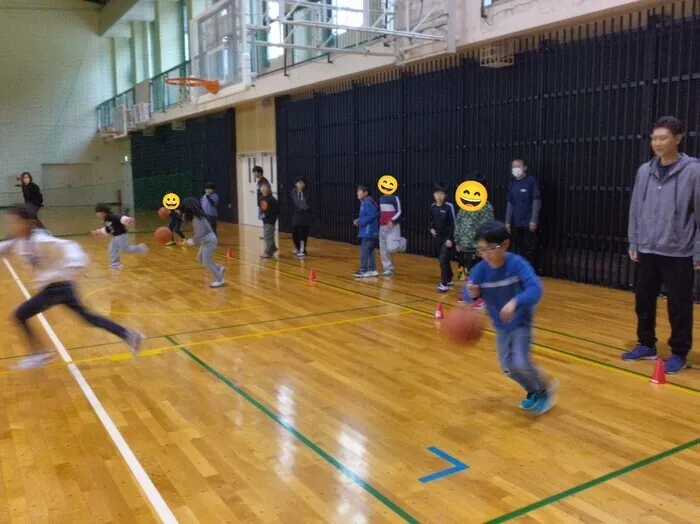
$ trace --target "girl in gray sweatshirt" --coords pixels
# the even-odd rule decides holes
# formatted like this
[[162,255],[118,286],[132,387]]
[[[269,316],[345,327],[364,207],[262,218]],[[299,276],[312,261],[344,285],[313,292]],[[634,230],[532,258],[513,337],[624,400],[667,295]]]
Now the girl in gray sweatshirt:
[[186,245],[193,246],[200,246],[197,257],[197,261],[206,267],[212,274],[215,280],[209,286],[213,288],[217,288],[224,285],[223,275],[225,268],[213,262],[214,253],[218,244],[217,238],[211,226],[207,220],[206,215],[201,205],[196,198],[188,197],[183,200],[180,209],[186,222],[191,222],[193,227],[193,234],[191,238],[186,241]]

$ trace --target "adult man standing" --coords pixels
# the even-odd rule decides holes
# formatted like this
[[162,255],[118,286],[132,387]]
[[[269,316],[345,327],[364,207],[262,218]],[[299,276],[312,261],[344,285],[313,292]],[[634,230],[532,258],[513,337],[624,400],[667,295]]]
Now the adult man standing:
[[535,260],[537,244],[537,231],[541,206],[541,198],[539,185],[534,176],[528,174],[526,165],[523,159],[515,158],[512,162],[512,174],[515,179],[509,185],[507,195],[506,226],[513,239],[513,250],[525,258],[535,267]]
[[638,343],[632,350],[623,354],[624,361],[657,360],[655,324],[658,296],[663,282],[668,300],[668,313],[672,333],[668,342],[673,353],[666,362],[666,374],[677,374],[687,366],[687,356],[692,346],[694,269],[700,268],[700,236],[697,232],[700,209],[700,162],[677,151],[683,136],[682,123],[676,117],[662,117],[654,123],[651,136],[651,146],[656,157],[639,167],[631,199],[628,230],[630,259],[638,264],[635,297]]

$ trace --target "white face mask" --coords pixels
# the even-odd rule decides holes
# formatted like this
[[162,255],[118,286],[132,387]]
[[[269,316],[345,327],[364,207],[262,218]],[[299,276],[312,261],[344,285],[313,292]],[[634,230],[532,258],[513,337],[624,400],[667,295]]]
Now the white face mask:
[[518,178],[522,176],[524,172],[523,168],[518,167],[514,167],[513,169],[512,167],[512,175]]

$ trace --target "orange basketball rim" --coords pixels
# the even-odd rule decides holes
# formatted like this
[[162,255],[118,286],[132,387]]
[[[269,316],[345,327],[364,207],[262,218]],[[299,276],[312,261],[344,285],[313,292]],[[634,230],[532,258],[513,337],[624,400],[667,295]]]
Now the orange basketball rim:
[[172,78],[166,78],[164,83],[171,85],[192,88],[200,87],[205,89],[212,94],[217,94],[220,89],[220,82],[217,80],[210,80],[194,77],[176,77]]

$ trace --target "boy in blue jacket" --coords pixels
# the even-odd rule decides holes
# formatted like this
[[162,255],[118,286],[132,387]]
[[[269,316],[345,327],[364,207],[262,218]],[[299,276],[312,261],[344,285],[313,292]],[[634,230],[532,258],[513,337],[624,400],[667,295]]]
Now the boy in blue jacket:
[[528,262],[520,256],[509,252],[509,234],[504,223],[490,220],[478,228],[475,238],[477,253],[483,260],[472,269],[468,291],[471,298],[483,298],[497,334],[497,348],[500,365],[505,374],[522,386],[527,395],[520,404],[520,408],[538,415],[550,410],[555,405],[556,381],[546,379],[531,359],[532,321],[534,310],[541,298],[543,290],[541,282]]
[[353,224],[359,228],[358,236],[361,240],[361,269],[353,274],[357,278],[376,277],[378,274],[376,267],[375,251],[378,241],[379,222],[380,210],[378,205],[369,195],[369,188],[365,185],[359,185],[357,189],[357,197],[360,201],[360,209],[358,218],[354,220]]

